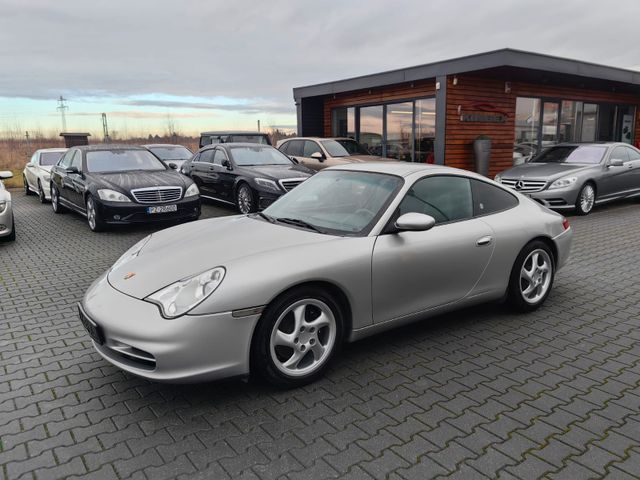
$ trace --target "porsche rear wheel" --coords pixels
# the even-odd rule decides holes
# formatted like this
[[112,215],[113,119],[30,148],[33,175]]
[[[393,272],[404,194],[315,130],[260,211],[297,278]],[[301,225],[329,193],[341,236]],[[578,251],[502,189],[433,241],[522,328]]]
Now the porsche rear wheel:
[[343,315],[339,304],[329,295],[318,288],[305,287],[288,292],[277,299],[265,309],[254,336],[252,348],[252,369],[271,384],[283,388],[294,388],[313,382],[323,374],[338,351],[343,339]]
[[508,291],[508,300],[512,307],[519,311],[526,312],[535,310],[543,304],[550,292],[553,284],[555,272],[555,265],[553,254],[548,246],[544,242],[536,240],[525,246],[518,256],[512,269]]

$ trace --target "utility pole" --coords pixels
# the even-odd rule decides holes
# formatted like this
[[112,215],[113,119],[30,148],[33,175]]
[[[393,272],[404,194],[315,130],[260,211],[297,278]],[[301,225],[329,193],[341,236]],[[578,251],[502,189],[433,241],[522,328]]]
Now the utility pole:
[[29,132],[27,131],[25,131],[26,147],[26,155],[29,156],[31,149]]
[[257,120],[257,131],[260,132],[260,120]]
[[65,113],[67,109],[68,111],[68,107],[65,102],[67,101],[61,94],[58,100],[58,107],[56,108],[61,114],[62,128],[62,132],[66,132],[66,120]]
[[107,121],[107,117],[106,113],[102,113],[101,116],[102,120],[104,143],[108,143],[110,141],[108,127]]

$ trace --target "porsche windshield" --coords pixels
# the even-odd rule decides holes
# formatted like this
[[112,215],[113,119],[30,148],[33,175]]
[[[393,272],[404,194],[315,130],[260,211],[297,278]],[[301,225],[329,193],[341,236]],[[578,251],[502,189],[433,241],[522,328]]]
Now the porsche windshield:
[[297,187],[266,209],[264,213],[272,221],[292,224],[326,233],[342,235],[366,235],[380,217],[403,184],[402,178],[392,175],[376,173],[339,170],[333,170],[318,173]]

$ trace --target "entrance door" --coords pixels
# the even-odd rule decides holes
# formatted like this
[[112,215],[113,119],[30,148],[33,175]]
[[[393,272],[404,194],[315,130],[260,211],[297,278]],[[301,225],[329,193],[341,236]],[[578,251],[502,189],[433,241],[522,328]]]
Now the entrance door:
[[559,121],[560,103],[556,101],[544,101],[542,111],[542,127],[540,133],[540,146],[543,148],[558,143],[559,135]]

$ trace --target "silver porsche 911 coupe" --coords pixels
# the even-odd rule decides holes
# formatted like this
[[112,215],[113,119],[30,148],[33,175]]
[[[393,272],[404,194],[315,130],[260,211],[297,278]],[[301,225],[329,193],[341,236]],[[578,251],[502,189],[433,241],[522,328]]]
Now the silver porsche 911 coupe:
[[281,387],[295,387],[312,381],[320,376],[343,344],[416,320],[469,305],[504,298],[520,311],[536,310],[548,296],[557,270],[567,261],[573,232],[565,218],[520,194],[476,174],[446,167],[406,163],[374,163],[332,167],[315,175],[260,213],[205,220],[166,229],[142,239],[91,285],[79,306],[80,317],[98,352],[112,364],[140,376],[159,381],[193,382],[254,373]]

